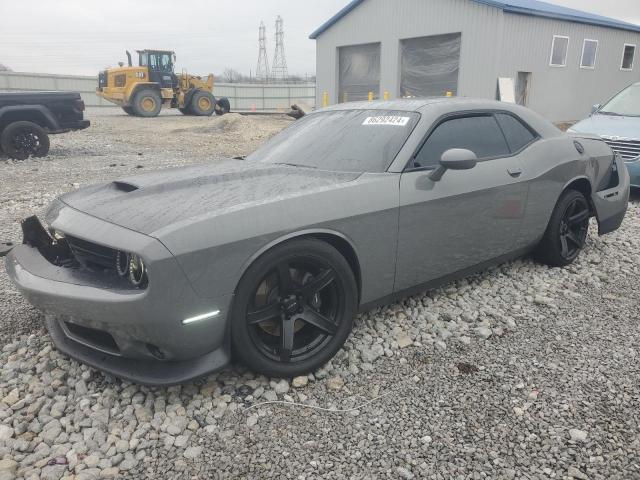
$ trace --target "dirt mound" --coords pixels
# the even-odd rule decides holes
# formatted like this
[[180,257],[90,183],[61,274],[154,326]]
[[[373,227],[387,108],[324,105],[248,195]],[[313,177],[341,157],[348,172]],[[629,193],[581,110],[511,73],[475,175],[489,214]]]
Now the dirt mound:
[[[171,133],[214,134],[227,134],[260,136],[261,133],[274,133],[282,128],[292,120],[284,115],[275,117],[271,116],[247,115],[242,115],[238,113],[229,113],[229,114],[207,118],[202,118],[201,124],[171,130]],[[277,125],[274,129],[274,120]]]

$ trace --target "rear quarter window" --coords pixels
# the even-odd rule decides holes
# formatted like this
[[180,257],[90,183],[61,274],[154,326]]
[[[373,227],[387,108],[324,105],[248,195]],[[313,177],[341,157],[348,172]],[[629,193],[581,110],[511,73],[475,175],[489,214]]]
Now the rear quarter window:
[[533,132],[518,119],[512,115],[501,113],[496,114],[496,118],[506,138],[511,153],[515,153],[518,152],[534,141],[538,137]]

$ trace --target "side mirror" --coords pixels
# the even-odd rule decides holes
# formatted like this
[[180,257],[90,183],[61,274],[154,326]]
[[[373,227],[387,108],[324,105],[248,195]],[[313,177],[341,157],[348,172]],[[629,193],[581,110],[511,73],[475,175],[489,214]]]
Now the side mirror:
[[591,113],[592,115],[596,113],[601,107],[601,105],[599,104],[594,104],[591,109]]
[[470,150],[453,148],[446,151],[443,154],[440,161],[440,166],[433,171],[429,176],[430,179],[434,181],[439,181],[447,170],[466,170],[474,168],[477,164],[478,160],[476,154]]

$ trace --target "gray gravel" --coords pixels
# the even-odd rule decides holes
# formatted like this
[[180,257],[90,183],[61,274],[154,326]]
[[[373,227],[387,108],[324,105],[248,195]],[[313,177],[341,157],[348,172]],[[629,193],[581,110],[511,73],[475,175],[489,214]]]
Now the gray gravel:
[[[622,230],[600,239],[593,232],[578,263],[566,269],[549,269],[526,258],[362,315],[344,349],[324,369],[291,382],[260,377],[236,365],[196,383],[162,389],[140,387],[105,376],[56,353],[42,327],[42,316],[21,298],[0,268],[0,480],[19,478],[76,479],[119,478],[229,478],[354,479],[369,478],[498,479],[527,478],[625,479],[640,478],[640,344],[640,195],[635,195]],[[18,238],[17,220],[33,212],[40,212],[55,195],[84,184],[151,169],[214,160],[222,155],[244,154],[290,121],[282,117],[228,117],[233,126],[221,127],[222,119],[200,119],[166,116],[150,121],[99,112],[90,112],[95,125],[89,130],[55,138],[51,156],[43,160],[0,164],[3,174],[0,195],[0,238]],[[170,132],[183,129],[184,145]]]

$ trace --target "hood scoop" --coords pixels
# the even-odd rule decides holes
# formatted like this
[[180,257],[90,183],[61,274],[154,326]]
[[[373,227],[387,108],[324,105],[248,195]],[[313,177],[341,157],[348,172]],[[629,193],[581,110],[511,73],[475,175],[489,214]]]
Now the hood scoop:
[[127,193],[138,190],[139,188],[138,186],[128,182],[122,181],[115,181],[111,183],[113,184],[112,185],[116,190],[121,191]]

